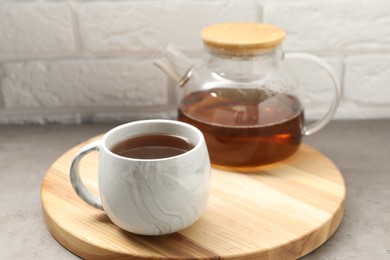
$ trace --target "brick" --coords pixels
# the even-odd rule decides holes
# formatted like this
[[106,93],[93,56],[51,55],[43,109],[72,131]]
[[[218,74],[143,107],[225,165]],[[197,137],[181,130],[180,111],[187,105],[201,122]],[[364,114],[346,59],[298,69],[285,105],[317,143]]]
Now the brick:
[[103,51],[122,51],[147,52],[162,48],[169,43],[174,42],[178,44],[184,50],[198,50],[202,47],[200,36],[201,29],[210,24],[226,21],[254,21],[260,18],[259,6],[253,1],[128,1],[124,2],[90,2],[83,4],[80,12],[81,34],[84,47],[88,50],[96,52]]
[[284,46],[289,50],[315,50],[338,51],[346,50],[351,51],[368,50],[380,48],[384,48],[389,49],[390,41],[390,1],[374,0],[372,1],[339,1],[307,1],[275,2],[265,5],[264,10],[264,18],[265,22],[274,24],[286,30],[287,35]]
[[168,101],[167,81],[165,76],[152,65],[152,60],[106,59],[67,59],[69,60],[49,61],[15,62],[5,63],[3,67],[3,76],[1,84],[3,89],[4,101],[6,109],[33,107],[49,108],[56,107],[117,107],[121,106],[134,107],[165,105]]
[[121,123],[133,121],[137,120],[152,119],[176,119],[176,110],[168,107],[163,110],[159,112],[154,112],[150,111],[146,112],[134,112],[130,113],[120,112],[112,113],[106,112],[102,112],[94,113],[91,117],[90,121],[93,123],[115,123],[119,122]]
[[71,10],[67,3],[31,2],[21,2],[19,3],[6,3],[0,4],[0,53],[26,53],[49,52],[55,52],[70,51],[74,50],[74,43],[75,39],[73,29]]
[[346,65],[345,80],[345,98],[350,101],[357,102],[363,104],[382,105],[386,105],[390,106],[390,90],[389,86],[390,78],[390,55],[357,55],[349,57],[345,60]]
[[340,105],[340,107],[337,112],[336,114],[336,118],[339,119],[364,119],[385,118],[389,118],[390,112],[390,105],[384,106],[376,106],[348,101],[349,100],[344,100]]
[[76,114],[49,114],[38,112],[35,114],[31,114],[30,111],[25,111],[25,113],[19,114],[12,114],[10,115],[4,114],[0,116],[0,125],[7,125],[11,124],[15,125],[20,124],[32,124],[36,125],[55,124],[78,124],[82,123],[80,115]]

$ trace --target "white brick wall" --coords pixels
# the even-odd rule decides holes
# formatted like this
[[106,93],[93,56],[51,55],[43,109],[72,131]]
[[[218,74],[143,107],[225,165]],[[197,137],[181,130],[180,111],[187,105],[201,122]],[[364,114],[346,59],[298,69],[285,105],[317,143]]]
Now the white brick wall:
[[[102,121],[126,121],[132,119],[159,117],[171,118],[175,113],[175,87],[161,72],[152,66],[152,61],[158,51],[170,42],[174,42],[194,57],[198,56],[202,48],[199,32],[205,25],[226,21],[255,21],[275,24],[287,30],[287,37],[283,45],[285,51],[309,52],[323,58],[335,69],[343,89],[342,102],[336,115],[337,119],[362,118],[390,118],[390,25],[390,2],[385,0],[291,1],[273,0],[164,0],[136,1],[32,0],[22,1],[0,0],[0,124],[19,123],[76,123]],[[299,77],[305,93],[306,113],[310,119],[319,118],[326,110],[333,93],[327,86],[330,82],[319,68],[312,64],[290,61],[286,66]]]
[[9,3],[4,3],[0,2],[0,54],[12,57],[11,55],[36,53],[45,52],[49,53],[58,52],[70,52],[74,51],[75,45],[75,39],[73,29],[72,15],[69,6],[66,2],[41,2]]
[[168,103],[166,77],[160,73],[154,73],[155,69],[152,65],[152,60],[146,59],[139,60],[102,58],[104,59],[66,59],[51,61],[7,62],[3,64],[3,70],[2,85],[5,109],[22,108],[38,108],[81,107],[119,107],[126,106],[131,107],[160,106]]
[[251,21],[258,20],[261,8],[253,1],[187,1],[180,0],[176,1],[133,1],[119,2],[114,4],[111,2],[91,2],[84,4],[80,10],[80,27],[85,48],[93,52],[125,51],[135,53],[150,53],[172,42],[180,45],[182,50],[192,51],[201,49],[202,46],[199,34],[202,28],[210,24],[223,21],[236,20]]

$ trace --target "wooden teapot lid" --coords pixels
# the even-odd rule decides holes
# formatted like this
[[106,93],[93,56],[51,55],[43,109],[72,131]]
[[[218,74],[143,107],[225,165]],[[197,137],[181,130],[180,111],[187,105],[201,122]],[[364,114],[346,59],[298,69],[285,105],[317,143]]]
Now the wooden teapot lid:
[[279,45],[284,40],[285,36],[284,30],[272,25],[268,24],[245,22],[233,22],[229,23],[221,23],[209,26],[203,29],[201,33],[202,39],[206,46],[217,52],[236,54],[251,54],[261,52],[267,49],[273,48]]

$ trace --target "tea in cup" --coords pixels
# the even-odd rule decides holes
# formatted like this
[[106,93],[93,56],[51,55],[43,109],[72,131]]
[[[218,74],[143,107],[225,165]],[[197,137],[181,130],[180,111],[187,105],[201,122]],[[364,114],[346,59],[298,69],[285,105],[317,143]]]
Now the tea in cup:
[[[160,235],[172,233],[186,228],[198,220],[206,207],[210,192],[210,186],[211,170],[209,156],[204,138],[200,130],[186,123],[170,120],[141,120],[119,126],[109,131],[99,140],[85,146],[74,157],[70,170],[70,180],[73,187],[80,198],[93,207],[104,210],[113,223],[123,229],[133,233],[145,235]],[[79,174],[79,162],[88,152],[99,150],[99,171],[98,178],[100,197],[91,194],[84,185]]]

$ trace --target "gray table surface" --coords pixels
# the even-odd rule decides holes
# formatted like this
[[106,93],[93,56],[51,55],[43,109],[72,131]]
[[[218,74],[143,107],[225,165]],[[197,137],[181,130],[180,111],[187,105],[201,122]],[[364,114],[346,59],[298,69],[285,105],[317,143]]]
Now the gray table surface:
[[[344,177],[347,188],[347,197],[344,218],[337,232],[323,245],[302,259],[390,259],[390,120],[365,120],[363,121],[333,121],[324,129],[311,137],[305,137],[304,141],[327,156],[338,166]],[[101,134],[115,126],[107,124],[90,124],[86,125],[11,126],[0,126],[0,259],[78,259],[78,257],[66,250],[51,236],[42,220],[42,211],[40,199],[40,187],[42,179],[47,170],[53,162],[57,158],[65,151],[88,138]]]

